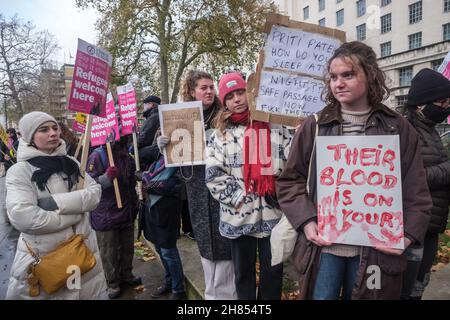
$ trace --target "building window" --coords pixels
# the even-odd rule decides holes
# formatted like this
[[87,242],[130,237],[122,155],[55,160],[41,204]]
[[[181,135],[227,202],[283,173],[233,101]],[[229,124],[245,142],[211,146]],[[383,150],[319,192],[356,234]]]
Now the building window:
[[419,32],[408,36],[409,40],[409,50],[420,48],[422,45],[422,34],[423,33]]
[[309,6],[303,8],[303,12],[304,20],[310,19],[309,18]]
[[406,105],[408,97],[407,95],[403,95],[399,96],[396,96],[396,106],[398,107],[402,107]]
[[409,6],[409,23],[412,24],[418,22],[422,20],[422,1],[419,1],[410,5]]
[[343,25],[344,21],[344,9],[342,9],[336,12],[336,25],[339,26]]
[[392,26],[391,21],[391,13],[390,13],[381,17],[381,32],[382,34],[391,31]]
[[450,12],[450,0],[444,0],[444,12]]
[[319,7],[319,11],[321,11],[325,10],[325,0],[318,0]]
[[366,39],[366,24],[362,24],[356,27],[357,35],[357,39],[358,41],[362,41]]
[[400,68],[399,71],[399,85],[402,86],[408,86],[412,83],[411,82],[413,71],[413,67],[411,66],[407,66],[409,67]]
[[383,57],[391,55],[391,43],[390,41],[388,42],[382,43],[380,46],[381,57]]
[[357,6],[357,17],[363,16],[366,12],[366,1],[364,0],[360,0],[356,2]]
[[431,61],[431,69],[435,70],[433,71],[438,71],[438,69],[444,60],[443,58],[441,59]]
[[336,0],[336,3],[338,3],[342,2],[342,0]]
[[446,40],[450,40],[450,23],[448,23],[443,25],[443,40],[446,41]]
[[390,4],[391,2],[391,0],[381,0],[381,5],[382,7]]
[[318,21],[319,25],[325,27],[325,18],[323,18]]

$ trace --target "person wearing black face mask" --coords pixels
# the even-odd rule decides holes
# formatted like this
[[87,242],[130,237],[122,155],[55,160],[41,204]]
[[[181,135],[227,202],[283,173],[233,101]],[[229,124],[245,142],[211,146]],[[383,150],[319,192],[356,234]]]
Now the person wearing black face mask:
[[419,134],[421,142],[421,151],[428,185],[433,203],[430,220],[425,238],[423,247],[411,247],[407,250],[408,262],[408,268],[404,274],[402,295],[403,299],[420,300],[429,281],[431,267],[438,249],[439,234],[445,231],[448,216],[450,201],[450,162],[435,126],[443,122],[450,114],[450,81],[441,74],[430,69],[422,69],[412,80],[407,105],[405,109],[407,118]]

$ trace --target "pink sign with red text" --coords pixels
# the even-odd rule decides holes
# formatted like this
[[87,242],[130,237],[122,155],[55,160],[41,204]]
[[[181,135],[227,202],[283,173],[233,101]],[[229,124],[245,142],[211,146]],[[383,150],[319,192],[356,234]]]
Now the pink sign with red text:
[[106,112],[105,108],[108,88],[108,81],[111,70],[112,62],[112,56],[105,50],[88,43],[78,38],[78,48],[76,56],[72,85],[68,105],[68,110],[106,117]]
[[403,211],[399,143],[398,135],[381,136],[318,136],[316,141],[317,153],[317,204],[319,233],[322,238],[333,243],[376,247],[374,246],[404,249]]
[[97,146],[105,144],[109,135],[111,141],[116,141],[120,139],[119,128],[114,105],[114,101],[112,97],[111,93],[108,93],[107,99],[106,110],[106,118],[95,116],[92,121],[91,138],[91,146]]
[[135,91],[131,84],[125,84],[127,85],[117,87],[118,98],[120,119],[121,119],[121,134],[122,136],[134,133],[133,132],[133,129],[137,122],[136,102]]

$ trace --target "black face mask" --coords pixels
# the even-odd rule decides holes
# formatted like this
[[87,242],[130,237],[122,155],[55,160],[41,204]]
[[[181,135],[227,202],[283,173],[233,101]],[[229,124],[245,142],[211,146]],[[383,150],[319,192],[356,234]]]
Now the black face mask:
[[438,124],[443,122],[450,114],[450,110],[449,108],[445,109],[442,108],[433,104],[427,104],[422,110],[422,114],[428,119]]

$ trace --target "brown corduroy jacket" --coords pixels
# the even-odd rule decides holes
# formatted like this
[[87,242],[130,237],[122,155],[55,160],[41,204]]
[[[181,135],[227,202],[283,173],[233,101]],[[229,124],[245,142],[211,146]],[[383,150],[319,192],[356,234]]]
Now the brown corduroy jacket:
[[[305,224],[313,220],[317,221],[316,198],[316,158],[315,151],[312,156],[316,125],[315,119],[311,116],[306,119],[299,130],[295,134],[286,166],[276,182],[278,200],[283,211],[290,222],[299,232],[293,255],[294,264],[300,275],[300,299],[311,299],[319,264],[321,248],[308,241],[302,231]],[[430,210],[432,205],[421,157],[418,137],[413,127],[401,115],[381,104],[373,107],[366,123],[365,135],[399,135],[400,143],[403,208],[404,234],[417,245],[422,244],[430,216]],[[406,267],[406,257],[404,253],[400,256],[388,255],[369,247],[363,247],[360,258],[361,260],[352,294],[352,299],[399,299],[402,285],[402,274]],[[322,110],[317,121],[319,129],[318,136],[337,136],[342,135],[342,119],[339,107],[327,106]],[[381,269],[381,287],[377,289],[366,283],[371,282],[372,268],[366,269],[373,264]],[[311,192],[309,197],[306,192],[306,184],[310,159],[312,163],[309,185]]]

